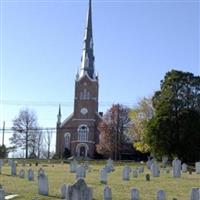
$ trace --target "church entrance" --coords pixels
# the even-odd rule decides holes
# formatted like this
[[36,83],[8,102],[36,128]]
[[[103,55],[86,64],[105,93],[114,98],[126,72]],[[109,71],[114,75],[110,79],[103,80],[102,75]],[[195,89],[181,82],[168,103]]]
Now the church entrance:
[[76,148],[77,156],[80,157],[87,157],[88,149],[89,149],[87,144],[81,143],[79,144],[78,144]]

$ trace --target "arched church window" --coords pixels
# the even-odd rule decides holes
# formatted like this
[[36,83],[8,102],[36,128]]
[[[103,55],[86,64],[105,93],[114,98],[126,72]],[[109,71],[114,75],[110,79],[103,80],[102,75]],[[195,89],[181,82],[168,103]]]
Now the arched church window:
[[87,98],[87,89],[84,89],[83,92],[83,99],[86,100]]
[[80,92],[80,98],[82,101],[83,97],[83,92]]
[[90,93],[91,92],[87,91],[87,100],[91,99],[90,98]]
[[80,125],[78,129],[78,140],[80,141],[84,141],[88,140],[88,137],[89,129],[87,125]]
[[65,133],[64,136],[64,147],[68,149],[70,149],[70,136],[71,136],[69,132],[67,133]]

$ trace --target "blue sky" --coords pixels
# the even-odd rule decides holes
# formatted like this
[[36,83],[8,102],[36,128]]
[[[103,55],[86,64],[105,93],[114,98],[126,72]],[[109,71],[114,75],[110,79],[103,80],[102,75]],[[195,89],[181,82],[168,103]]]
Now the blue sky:
[[[186,0],[182,1],[136,1],[132,0],[116,1],[93,1],[93,23],[95,63],[96,70],[99,74],[100,83],[99,98],[100,105],[99,109],[104,111],[113,103],[124,103],[130,106],[134,106],[141,97],[152,95],[159,88],[161,80],[167,71],[174,69],[192,72],[196,75],[200,75],[199,48],[199,1]],[[80,64],[88,1],[67,1],[19,0],[1,0],[1,115],[0,121],[6,120],[6,127],[11,127],[13,118],[18,114],[20,108],[28,107],[35,110],[38,116],[38,121],[41,126],[55,127],[59,102],[62,106],[63,121],[73,110],[73,103],[75,76]]]

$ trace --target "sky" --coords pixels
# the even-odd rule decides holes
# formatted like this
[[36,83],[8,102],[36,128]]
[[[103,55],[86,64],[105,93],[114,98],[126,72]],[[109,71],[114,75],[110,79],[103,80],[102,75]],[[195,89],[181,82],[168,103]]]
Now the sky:
[[[196,0],[171,0],[167,1],[147,0],[92,0],[93,12],[93,25],[95,68],[99,75],[100,86],[99,91],[99,110],[104,112],[114,103],[123,103],[133,108],[141,98],[151,96],[160,88],[160,82],[164,77],[165,73],[173,69],[185,71],[200,75],[200,66],[199,53],[200,43],[199,36],[200,2]],[[61,104],[63,121],[73,110],[73,104],[75,77],[80,64],[88,4],[87,0],[18,0],[0,0],[0,47],[0,129],[4,120],[7,128],[11,128],[13,119],[18,115],[19,110],[27,107],[35,111],[38,117],[38,122],[41,127],[55,127],[56,123],[59,103]]]

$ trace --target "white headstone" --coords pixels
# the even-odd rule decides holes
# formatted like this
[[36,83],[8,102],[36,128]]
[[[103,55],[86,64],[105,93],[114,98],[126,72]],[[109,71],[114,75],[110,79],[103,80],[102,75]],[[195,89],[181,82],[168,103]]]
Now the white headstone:
[[3,188],[0,188],[0,200],[5,200],[5,193]]
[[200,188],[192,188],[190,199],[191,200],[200,200]]
[[11,174],[12,176],[16,176],[17,174],[17,168],[15,163],[13,161],[13,164],[11,166]]
[[187,164],[183,163],[182,166],[182,172],[185,172],[183,173],[187,172]]
[[85,178],[86,176],[86,170],[84,166],[83,165],[82,163],[81,166],[79,166],[76,170],[76,179],[81,178]]
[[131,169],[129,166],[125,166],[123,170],[123,180],[129,180],[129,176],[132,170]]
[[19,172],[19,178],[25,178],[25,173],[24,169],[21,169]]
[[176,159],[173,160],[172,165],[172,174],[174,178],[179,177],[181,177],[181,161],[180,160],[176,158]]
[[161,190],[157,192],[156,200],[166,200],[166,195],[164,190]]
[[91,200],[93,199],[92,188],[88,187],[84,180],[85,179],[79,178],[81,179],[78,179],[76,183],[72,185],[68,185],[67,188],[66,200]]
[[77,162],[78,161],[74,160],[70,162],[70,171],[71,173],[75,173],[77,168]]
[[196,162],[195,165],[195,169],[197,174],[200,174],[200,162]]
[[139,190],[136,188],[132,188],[131,191],[131,200],[139,200]]
[[29,169],[28,172],[28,179],[29,181],[33,181],[34,179],[34,171],[31,169]]
[[157,162],[154,161],[152,164],[150,170],[151,168],[151,173],[153,177],[159,177],[160,176],[160,172],[159,165],[158,166]]
[[110,189],[107,185],[104,189],[104,199],[102,200],[112,200],[112,194],[111,187]]
[[101,168],[100,175],[100,182],[104,184],[107,184],[108,173],[106,169],[107,168],[103,168],[102,170]]
[[48,181],[48,177],[44,174],[40,174],[38,177],[38,194],[47,196],[49,191]]
[[65,184],[61,187],[60,192],[61,190],[61,197],[62,199],[66,199],[67,195],[66,197],[67,191],[67,185]]

